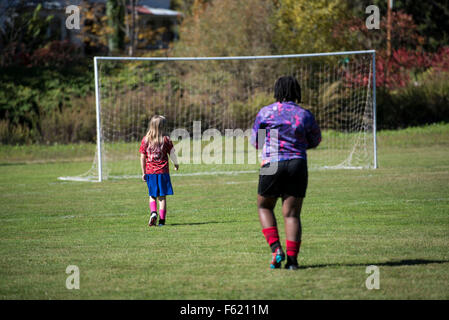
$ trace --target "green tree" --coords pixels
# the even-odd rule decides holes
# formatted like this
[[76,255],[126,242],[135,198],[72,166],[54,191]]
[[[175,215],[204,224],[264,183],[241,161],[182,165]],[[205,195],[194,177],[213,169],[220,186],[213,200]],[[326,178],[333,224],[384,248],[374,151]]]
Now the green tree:
[[248,0],[244,1],[233,0],[221,1],[217,1],[195,0],[189,7],[191,12],[186,15],[180,28],[180,40],[175,46],[174,54],[178,56],[216,56],[249,55],[268,54],[273,53],[273,26],[270,20],[273,12],[273,6],[271,1]]
[[35,50],[45,45],[52,39],[48,37],[47,30],[53,17],[52,14],[43,18],[39,15],[42,9],[42,5],[38,4],[31,12],[22,1],[17,7],[8,7],[5,15],[10,17],[5,19],[3,27],[0,30],[0,66],[15,64],[27,63],[27,61],[20,61],[16,58],[19,54],[23,60]]
[[196,0],[171,0],[170,3],[170,9],[174,10],[179,11],[186,15],[191,14],[191,8],[192,8],[195,1]]
[[304,0],[281,0],[275,1],[277,8],[275,13],[276,39],[277,47],[284,53],[296,53],[319,52],[332,51],[344,49],[335,36],[335,27],[341,20],[346,19],[348,14],[346,1],[342,0],[316,0],[312,1]]
[[81,7],[81,31],[79,35],[80,40],[83,42],[84,52],[87,56],[98,54],[105,55],[108,50],[108,40],[113,31],[108,25],[108,18],[105,13],[106,13],[105,3],[93,3],[83,0],[80,5]]
[[125,7],[123,1],[119,0],[108,0],[106,6],[106,12],[108,19],[108,24],[112,31],[108,38],[108,43],[109,51],[113,54],[124,50],[125,46],[125,31],[124,33],[125,28],[124,24],[125,14]]

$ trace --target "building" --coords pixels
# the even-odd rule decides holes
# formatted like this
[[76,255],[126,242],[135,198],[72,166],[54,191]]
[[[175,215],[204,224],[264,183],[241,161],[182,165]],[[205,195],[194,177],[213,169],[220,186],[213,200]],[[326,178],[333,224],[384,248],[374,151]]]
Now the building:
[[[165,30],[154,41],[145,45],[145,49],[151,50],[152,49],[167,48],[170,42],[177,38],[176,27],[182,15],[181,13],[170,9],[170,0],[136,0],[135,13],[136,11],[137,22],[139,30]],[[38,4],[42,5],[41,14],[43,17],[53,15],[47,34],[56,40],[68,40],[77,45],[82,46],[83,44],[79,36],[80,31],[75,29],[68,29],[66,26],[66,20],[70,13],[66,13],[67,6],[72,5],[79,5],[83,0],[0,0],[0,12],[8,12],[7,9],[16,6],[22,3],[22,5],[31,9],[35,8]],[[9,18],[7,14],[0,14],[0,28],[4,25],[5,21]],[[85,0],[91,3],[106,4],[107,0]],[[127,6],[128,13],[131,13],[131,6]]]

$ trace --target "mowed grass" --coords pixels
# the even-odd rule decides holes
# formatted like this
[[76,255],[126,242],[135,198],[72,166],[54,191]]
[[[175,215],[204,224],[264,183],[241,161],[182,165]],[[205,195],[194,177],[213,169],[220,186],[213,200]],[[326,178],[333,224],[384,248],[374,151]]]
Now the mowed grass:
[[[379,132],[379,170],[323,170],[310,172],[309,186],[302,213],[303,239],[299,260],[302,267],[299,271],[269,270],[270,251],[262,235],[256,210],[257,172],[236,175],[176,176],[172,178],[175,195],[168,198],[167,226],[160,228],[148,228],[147,185],[137,180],[119,180],[100,183],[57,181],[58,176],[75,176],[90,169],[91,161],[31,163],[8,161],[7,156],[0,166],[0,298],[5,299],[449,299],[449,125],[441,125],[394,132]],[[66,267],[74,264],[80,268],[80,290],[66,290]],[[380,290],[368,290],[365,285],[368,265],[378,265],[380,273]],[[279,206],[276,211],[283,244],[285,237]],[[9,147],[1,147],[1,154],[6,154]],[[36,151],[44,155],[46,146]]]

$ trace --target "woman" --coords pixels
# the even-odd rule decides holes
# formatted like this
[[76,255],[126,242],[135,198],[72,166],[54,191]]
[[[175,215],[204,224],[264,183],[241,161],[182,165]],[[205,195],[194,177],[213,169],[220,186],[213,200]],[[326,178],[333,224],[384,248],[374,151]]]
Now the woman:
[[[301,89],[296,79],[291,76],[284,76],[275,81],[274,96],[277,102],[261,109],[257,115],[252,132],[252,144],[259,149],[258,135],[259,129],[265,129],[266,133],[262,153],[262,166],[259,177],[258,194],[258,212],[263,234],[271,248],[272,252],[271,268],[281,268],[281,262],[288,258],[284,268],[294,270],[298,269],[297,258],[301,243],[301,227],[300,214],[307,187],[308,177],[306,150],[317,146],[321,141],[321,132],[311,112],[302,108],[297,104],[301,102]],[[282,213],[284,218],[286,237],[286,258],[280,242],[274,210],[278,197],[282,198]]]

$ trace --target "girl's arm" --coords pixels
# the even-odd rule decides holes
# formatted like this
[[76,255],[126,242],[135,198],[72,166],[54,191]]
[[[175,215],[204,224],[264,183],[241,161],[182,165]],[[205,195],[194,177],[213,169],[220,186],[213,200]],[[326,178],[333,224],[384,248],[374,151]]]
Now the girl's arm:
[[141,154],[140,159],[141,168],[142,174],[142,180],[145,181],[146,166],[146,162],[147,150],[146,152],[147,146],[147,140],[145,136],[142,140],[139,150],[140,154]]
[[140,160],[142,173],[142,180],[145,181],[145,172],[146,160],[146,156],[145,154],[141,154]]
[[176,171],[177,169],[178,171],[179,167],[177,156],[174,148],[172,148],[170,152],[170,159],[172,162]]

